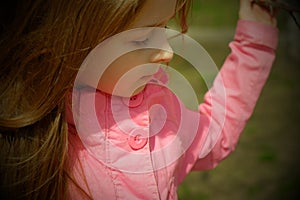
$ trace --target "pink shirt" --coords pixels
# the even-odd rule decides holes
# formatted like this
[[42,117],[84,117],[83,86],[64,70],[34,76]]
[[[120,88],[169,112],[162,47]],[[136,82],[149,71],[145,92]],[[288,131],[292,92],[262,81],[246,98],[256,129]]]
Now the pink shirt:
[[[69,104],[67,108],[67,119],[69,127],[69,156],[73,177],[82,189],[94,199],[177,199],[177,187],[191,170],[205,170],[213,168],[233,151],[240,135],[247,121],[252,113],[257,100],[268,76],[275,57],[274,50],[277,44],[277,29],[254,22],[239,20],[234,41],[230,43],[232,52],[228,57],[215,80],[212,88],[207,92],[203,103],[199,105],[199,112],[191,111],[185,108],[175,95],[167,88],[154,83],[150,84],[139,94],[129,99],[113,96],[87,88],[78,90],[75,94],[74,111],[73,115]],[[85,197],[75,185],[70,182],[69,191],[70,199],[84,199]]]

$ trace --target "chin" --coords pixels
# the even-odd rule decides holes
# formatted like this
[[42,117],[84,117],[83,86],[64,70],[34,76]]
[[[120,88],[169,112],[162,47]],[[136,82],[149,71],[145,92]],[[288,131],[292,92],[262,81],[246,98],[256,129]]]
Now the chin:
[[130,96],[133,96],[138,94],[144,90],[145,86],[146,85],[144,85],[140,87],[133,92]]
[[131,90],[129,89],[125,91],[126,90],[121,91],[117,91],[119,90],[112,92],[105,92],[107,93],[114,96],[118,96],[128,98],[136,95],[143,91],[146,85],[142,85],[144,86],[141,86],[134,90],[134,93],[133,91],[132,93],[133,89]]

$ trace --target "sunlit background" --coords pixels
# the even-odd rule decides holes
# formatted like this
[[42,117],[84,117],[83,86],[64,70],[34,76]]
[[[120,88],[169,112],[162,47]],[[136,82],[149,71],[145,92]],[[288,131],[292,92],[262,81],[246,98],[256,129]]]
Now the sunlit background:
[[[204,172],[192,172],[181,185],[178,192],[179,199],[216,200],[240,200],[298,199],[300,186],[299,155],[300,132],[298,126],[300,122],[300,91],[298,87],[300,83],[300,31],[286,12],[280,10],[278,24],[280,31],[280,40],[275,63],[269,79],[262,93],[255,110],[242,135],[236,150],[233,154],[213,170]],[[190,21],[190,29],[188,34],[205,47],[219,68],[230,51],[228,44],[233,38],[235,26],[238,16],[238,1],[202,0],[195,0]],[[197,77],[193,68],[176,59],[175,63],[183,63],[178,69],[190,80],[198,94],[200,102],[206,89],[201,78]]]

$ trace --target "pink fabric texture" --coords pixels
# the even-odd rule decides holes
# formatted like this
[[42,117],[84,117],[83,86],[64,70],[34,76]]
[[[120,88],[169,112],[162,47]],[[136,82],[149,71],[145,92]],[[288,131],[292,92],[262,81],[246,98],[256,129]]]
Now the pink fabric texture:
[[177,199],[177,187],[191,170],[208,170],[213,168],[235,149],[240,135],[255,106],[257,100],[269,74],[275,55],[274,51],[277,44],[277,30],[269,26],[249,21],[239,20],[234,40],[230,44],[231,52],[217,76],[212,87],[205,95],[204,102],[199,105],[199,112],[188,110],[169,89],[156,81],[150,82],[142,92],[130,98],[124,98],[113,96],[87,88],[82,88],[75,91],[73,99],[73,111],[70,104],[67,105],[67,118],[69,129],[69,156],[72,173],[74,179],[83,191],[70,182],[68,191],[71,199],[85,199],[85,193],[94,199]]

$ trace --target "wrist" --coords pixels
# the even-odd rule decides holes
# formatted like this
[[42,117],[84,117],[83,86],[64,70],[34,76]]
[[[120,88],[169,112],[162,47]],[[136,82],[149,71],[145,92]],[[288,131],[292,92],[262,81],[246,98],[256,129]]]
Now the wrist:
[[246,4],[242,4],[239,13],[239,19],[244,20],[252,21],[269,25],[276,27],[277,25],[277,21],[275,15],[274,16],[274,11],[272,7],[269,8],[263,7],[254,3],[248,3]]

